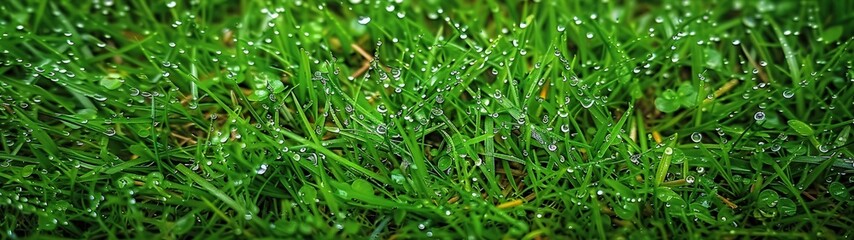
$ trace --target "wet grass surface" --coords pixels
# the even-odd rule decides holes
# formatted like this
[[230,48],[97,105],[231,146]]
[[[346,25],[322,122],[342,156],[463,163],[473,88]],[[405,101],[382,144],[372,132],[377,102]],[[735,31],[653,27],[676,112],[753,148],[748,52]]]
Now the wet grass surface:
[[453,239],[676,238],[852,238],[854,165],[850,132],[854,122],[854,75],[851,43],[854,2],[848,1],[540,1],[172,1],[7,1],[0,3],[0,234],[4,238],[39,237],[102,238],[365,238],[388,239],[431,238]]

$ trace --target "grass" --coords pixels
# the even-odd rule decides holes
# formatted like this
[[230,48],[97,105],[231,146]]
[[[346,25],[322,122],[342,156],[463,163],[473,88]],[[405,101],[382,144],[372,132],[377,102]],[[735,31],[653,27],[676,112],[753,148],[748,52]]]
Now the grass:
[[111,238],[397,238],[487,239],[640,238],[852,238],[854,159],[850,130],[854,123],[852,29],[854,2],[848,1],[535,1],[223,1],[86,1],[10,0],[0,3],[0,193],[0,237],[9,239],[28,237]]

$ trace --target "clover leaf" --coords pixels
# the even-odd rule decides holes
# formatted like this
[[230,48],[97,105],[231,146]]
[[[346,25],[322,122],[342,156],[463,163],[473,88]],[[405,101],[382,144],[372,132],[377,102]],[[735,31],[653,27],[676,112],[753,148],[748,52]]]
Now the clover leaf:
[[663,92],[655,101],[655,105],[657,109],[663,112],[668,113],[674,112],[681,107],[695,107],[697,104],[697,91],[695,87],[687,82],[685,82],[680,85],[676,91],[672,89],[668,89]]

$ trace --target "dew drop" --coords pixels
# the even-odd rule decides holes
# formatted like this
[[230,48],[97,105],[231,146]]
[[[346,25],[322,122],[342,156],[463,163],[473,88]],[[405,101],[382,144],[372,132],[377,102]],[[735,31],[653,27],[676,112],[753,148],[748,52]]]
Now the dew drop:
[[782,93],[782,95],[783,97],[789,99],[787,98],[792,98],[794,96],[794,92],[790,89],[785,89]]
[[772,152],[776,152],[780,150],[782,146],[779,144],[773,144],[770,149]]
[[376,127],[376,133],[382,135],[387,133],[387,127],[385,125],[381,124]]
[[586,108],[590,108],[593,105],[594,101],[593,99],[587,98],[582,98],[584,99],[580,99],[580,104],[581,102],[582,107]]
[[263,164],[259,167],[260,168],[256,170],[256,174],[262,175],[267,171],[268,167],[268,165],[267,164]]
[[695,132],[691,134],[691,140],[696,143],[700,142],[702,139],[702,134],[699,133],[699,132]]
[[371,20],[371,18],[366,16],[360,16],[359,18],[358,16],[357,22],[362,25],[364,25],[368,24]]
[[761,121],[765,120],[766,115],[765,114],[765,113],[761,111],[754,113],[754,119],[757,121]]
[[567,133],[570,131],[570,126],[567,124],[562,124],[560,128],[562,132]]

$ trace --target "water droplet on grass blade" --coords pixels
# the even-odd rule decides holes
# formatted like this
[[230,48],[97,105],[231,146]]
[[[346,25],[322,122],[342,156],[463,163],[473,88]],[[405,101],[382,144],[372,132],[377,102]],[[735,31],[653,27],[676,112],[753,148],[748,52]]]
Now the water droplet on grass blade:
[[794,92],[790,89],[785,89],[784,91],[783,89],[782,95],[783,97],[789,99],[787,98],[792,98],[794,96]]
[[582,106],[582,107],[586,108],[590,108],[593,104],[595,101],[593,99],[587,98],[583,98],[579,100]]
[[381,124],[376,127],[376,133],[382,135],[387,133],[387,127],[385,125]]
[[364,25],[368,24],[371,20],[371,18],[366,16],[360,16],[359,18],[358,16],[357,22],[362,25]]
[[562,132],[567,133],[570,131],[570,126],[567,124],[562,124],[560,128]]
[[381,104],[376,107],[376,108],[378,112],[382,113],[386,113],[388,110],[384,104]]
[[702,134],[699,133],[699,132],[695,132],[691,134],[691,140],[696,143],[700,142],[702,139]]
[[765,114],[765,113],[761,111],[754,113],[754,119],[757,121],[761,121],[765,120],[766,115]]
[[267,164],[263,164],[256,170],[256,174],[263,175],[265,172],[266,174],[267,168],[268,170],[268,166]]

